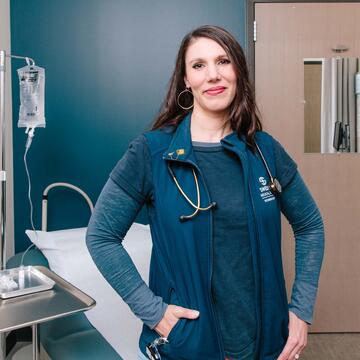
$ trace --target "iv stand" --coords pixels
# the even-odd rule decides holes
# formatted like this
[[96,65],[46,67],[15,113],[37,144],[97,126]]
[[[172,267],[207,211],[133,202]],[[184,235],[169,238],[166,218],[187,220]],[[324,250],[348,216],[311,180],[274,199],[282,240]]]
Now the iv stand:
[[6,222],[6,184],[5,143],[5,132],[6,128],[5,119],[5,58],[6,56],[5,51],[0,50],[0,55],[0,115],[1,133],[2,155],[1,169],[0,174],[1,188],[0,192],[1,200],[0,223],[0,270],[3,270],[5,268],[6,260],[6,234],[5,230]]
[[6,149],[5,143],[6,137],[6,130],[5,107],[5,80],[6,62],[5,64],[6,57],[12,58],[23,59],[27,61],[27,63],[32,62],[31,66],[36,64],[33,59],[26,57],[8,54],[8,56],[4,50],[0,50],[0,114],[1,134],[2,154],[2,158],[0,174],[0,180],[1,184],[0,191],[1,202],[0,219],[0,270],[5,269],[6,265],[6,159],[5,155]]
[[[5,269],[6,265],[6,173],[5,152],[6,148],[5,143],[6,136],[5,101],[5,85],[6,57],[12,58],[25,59],[28,64],[30,60],[34,66],[35,62],[31,58],[8,54],[8,56],[4,50],[0,50],[0,114],[1,136],[0,138],[2,146],[2,158],[0,174],[0,180],[1,184],[0,189],[1,204],[0,211],[0,270]],[[2,332],[0,335],[0,360],[5,360],[6,354],[6,335]]]

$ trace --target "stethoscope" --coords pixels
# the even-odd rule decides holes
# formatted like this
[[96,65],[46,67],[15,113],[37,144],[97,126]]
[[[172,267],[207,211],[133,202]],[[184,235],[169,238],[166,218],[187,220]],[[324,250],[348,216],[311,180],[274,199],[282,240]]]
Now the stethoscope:
[[[191,199],[187,196],[181,187],[176,177],[174,172],[171,167],[169,161],[168,168],[173,179],[178,189],[182,195],[186,200],[195,210],[192,214],[188,215],[181,215],[178,219],[182,222],[186,221],[192,218],[197,215],[201,211],[206,211],[216,207],[216,202],[214,201],[210,203],[207,207],[200,207],[200,193],[198,181],[194,168],[192,168],[192,171],[196,186],[197,196],[197,204],[194,204]],[[273,177],[263,154],[260,148],[256,142],[255,143],[256,147],[260,155],[260,157],[264,165],[268,175],[270,179],[269,188],[273,195],[277,196],[281,194],[282,190],[281,185],[277,179]]]
[[176,185],[180,192],[187,201],[195,210],[192,214],[188,215],[181,215],[179,218],[180,221],[183,222],[192,218],[197,215],[198,211],[205,211],[210,209],[216,207],[216,202],[213,202],[208,205],[210,206],[204,207],[200,207],[200,193],[197,176],[195,172],[194,168],[192,168],[192,172],[195,180],[197,195],[197,205],[194,204],[191,200],[185,193],[178,182],[174,173],[170,165],[170,163],[168,163],[168,168],[171,174]]

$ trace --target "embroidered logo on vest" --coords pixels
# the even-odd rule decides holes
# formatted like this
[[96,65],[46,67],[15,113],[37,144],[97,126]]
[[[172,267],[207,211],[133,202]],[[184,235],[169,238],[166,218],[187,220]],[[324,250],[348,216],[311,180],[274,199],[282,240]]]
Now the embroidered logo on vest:
[[270,190],[270,188],[267,184],[267,180],[263,177],[259,177],[259,182],[262,186],[259,187],[260,195],[264,202],[268,202],[274,200],[275,200],[275,196],[273,194]]

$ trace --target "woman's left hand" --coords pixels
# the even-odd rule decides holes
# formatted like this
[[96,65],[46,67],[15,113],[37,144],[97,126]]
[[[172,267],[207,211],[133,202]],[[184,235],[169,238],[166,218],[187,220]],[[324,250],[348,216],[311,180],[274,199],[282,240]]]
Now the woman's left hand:
[[308,324],[304,321],[297,317],[293,312],[289,311],[289,335],[285,346],[283,350],[277,359],[278,360],[290,360],[299,359],[301,352],[307,345],[307,340]]

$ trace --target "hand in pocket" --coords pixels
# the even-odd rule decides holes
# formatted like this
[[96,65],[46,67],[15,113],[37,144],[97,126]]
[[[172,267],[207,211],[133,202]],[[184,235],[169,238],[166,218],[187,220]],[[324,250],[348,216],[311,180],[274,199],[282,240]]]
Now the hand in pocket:
[[164,315],[161,321],[157,325],[154,329],[158,334],[162,336],[167,338],[170,332],[179,320],[181,318],[192,319],[196,319],[200,315],[199,311],[190,309],[175,305],[168,305]]

